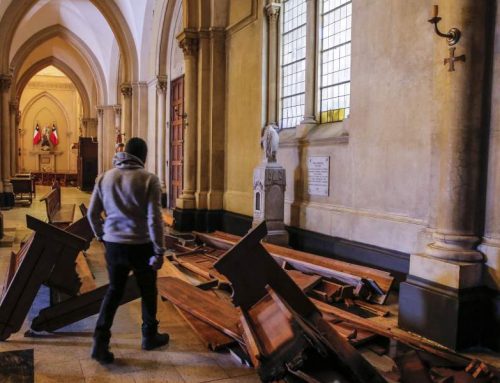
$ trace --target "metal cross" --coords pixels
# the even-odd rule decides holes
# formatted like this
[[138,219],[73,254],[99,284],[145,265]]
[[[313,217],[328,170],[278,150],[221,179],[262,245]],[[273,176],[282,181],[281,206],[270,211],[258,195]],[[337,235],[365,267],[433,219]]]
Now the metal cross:
[[455,65],[454,65],[456,61],[460,61],[465,62],[465,55],[455,56],[455,47],[450,47],[449,50],[449,57],[444,59],[444,65],[449,65],[448,71],[451,72],[451,71],[455,71]]

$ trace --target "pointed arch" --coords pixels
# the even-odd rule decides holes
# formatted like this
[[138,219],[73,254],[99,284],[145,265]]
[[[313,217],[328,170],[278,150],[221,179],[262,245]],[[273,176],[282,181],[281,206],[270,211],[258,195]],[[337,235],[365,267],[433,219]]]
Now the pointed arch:
[[64,73],[72,82],[75,86],[79,94],[82,101],[83,111],[83,117],[87,118],[91,116],[91,105],[89,97],[85,87],[82,81],[68,65],[62,61],[54,57],[48,57],[37,62],[30,67],[21,77],[18,82],[16,98],[20,100],[21,95],[29,81],[33,76],[41,70],[51,65],[52,65]]
[[58,99],[49,93],[44,90],[35,96],[28,102],[24,108],[21,118],[21,126],[23,126],[25,116],[29,113],[28,112],[33,106],[36,102],[45,97],[51,100],[61,111],[65,119],[66,127],[69,127],[69,120],[70,120],[65,107]]
[[[82,55],[90,69],[94,77],[94,81],[98,94],[97,104],[107,104],[108,98],[106,78],[103,70],[98,60],[90,48],[86,45],[84,41],[71,31],[62,25],[58,24],[46,28],[38,32],[23,43],[14,56],[9,66],[14,70],[14,79],[18,78],[20,68],[30,53],[39,45],[56,37],[60,37],[78,50]],[[16,90],[12,90],[16,93],[20,93]]]
[[[89,0],[103,16],[107,21],[117,41],[120,48],[120,52],[123,57],[124,64],[124,81],[130,82],[138,80],[138,55],[133,36],[125,19],[119,8],[114,1],[104,0]],[[38,0],[16,0],[9,5],[0,22],[0,73],[9,73],[9,54],[12,42],[17,28],[19,24],[24,16]]]

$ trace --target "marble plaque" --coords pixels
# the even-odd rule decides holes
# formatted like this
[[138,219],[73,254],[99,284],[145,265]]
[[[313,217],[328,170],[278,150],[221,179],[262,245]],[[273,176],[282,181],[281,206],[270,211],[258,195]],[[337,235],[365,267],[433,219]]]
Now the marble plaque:
[[329,192],[330,156],[310,156],[307,163],[308,169],[308,191],[309,195],[324,196],[328,196]]

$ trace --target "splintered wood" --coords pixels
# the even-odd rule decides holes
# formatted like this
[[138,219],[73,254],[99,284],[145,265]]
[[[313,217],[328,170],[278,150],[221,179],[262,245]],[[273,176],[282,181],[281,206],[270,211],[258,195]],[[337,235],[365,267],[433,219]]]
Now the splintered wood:
[[[222,232],[185,234],[178,238],[168,234],[168,247],[173,251],[159,273],[158,288],[161,296],[172,303],[208,347],[213,350],[227,349],[243,363],[256,368],[262,381],[327,382],[437,382],[495,381],[498,372],[480,361],[474,362],[448,349],[380,321],[366,318],[389,316],[389,310],[384,306],[394,281],[390,273],[261,242],[266,233],[265,225],[259,225],[242,238]],[[378,370],[356,349],[371,350],[372,355],[390,362],[391,368]],[[394,350],[389,347],[388,339],[397,341],[400,346]],[[445,362],[432,365],[424,355]]]

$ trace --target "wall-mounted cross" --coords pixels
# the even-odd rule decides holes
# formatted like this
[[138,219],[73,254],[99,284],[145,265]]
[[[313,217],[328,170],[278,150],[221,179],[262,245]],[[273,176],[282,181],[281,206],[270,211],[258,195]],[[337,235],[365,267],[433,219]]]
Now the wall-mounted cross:
[[444,59],[444,65],[449,65],[448,71],[451,72],[451,71],[455,71],[455,63],[456,61],[460,61],[464,62],[466,61],[465,57],[467,57],[465,55],[455,56],[455,47],[450,47],[449,50],[449,57]]

